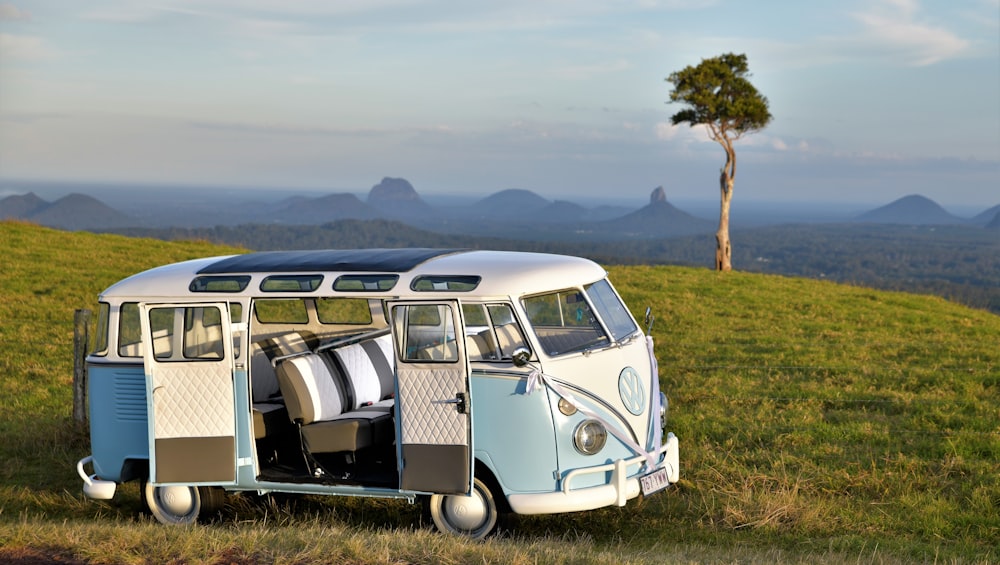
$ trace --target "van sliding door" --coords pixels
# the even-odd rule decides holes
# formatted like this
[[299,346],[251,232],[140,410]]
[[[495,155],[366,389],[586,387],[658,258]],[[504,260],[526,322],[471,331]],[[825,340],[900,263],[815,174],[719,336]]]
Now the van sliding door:
[[150,481],[157,484],[172,483],[193,484],[197,483],[232,484],[236,477],[235,410],[233,345],[228,305],[224,303],[174,304],[143,304],[139,305],[142,313],[141,327],[147,388],[149,424]]
[[399,433],[398,451],[400,470],[400,489],[445,494],[471,494],[473,472],[472,457],[471,400],[469,392],[469,372],[460,309],[457,301],[436,300],[425,302],[389,302],[397,363],[397,409]]

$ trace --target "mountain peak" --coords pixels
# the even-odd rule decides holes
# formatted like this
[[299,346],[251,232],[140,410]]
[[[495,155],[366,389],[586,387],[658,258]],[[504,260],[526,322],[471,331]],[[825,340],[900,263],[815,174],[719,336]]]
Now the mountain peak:
[[420,196],[411,184],[406,179],[400,178],[384,177],[379,184],[374,185],[368,194],[367,203],[384,216],[396,219],[419,219],[434,215],[435,211]]
[[962,223],[961,219],[950,214],[934,201],[921,195],[908,195],[881,207],[872,210],[863,214],[856,219],[861,222],[914,225],[936,225]]
[[650,197],[650,203],[663,202],[667,202],[665,190],[662,186],[659,186],[653,190]]
[[384,202],[402,202],[400,201],[415,202],[421,200],[419,195],[412,185],[406,179],[398,178],[384,177],[379,184],[374,185],[368,195],[368,203],[375,205]]
[[26,219],[48,206],[48,202],[42,199],[32,192],[22,195],[14,195],[0,199],[0,218],[7,218]]
[[548,206],[551,202],[532,191],[525,189],[519,189],[514,188],[503,190],[495,193],[481,200],[477,206],[484,209],[517,210],[537,210]]

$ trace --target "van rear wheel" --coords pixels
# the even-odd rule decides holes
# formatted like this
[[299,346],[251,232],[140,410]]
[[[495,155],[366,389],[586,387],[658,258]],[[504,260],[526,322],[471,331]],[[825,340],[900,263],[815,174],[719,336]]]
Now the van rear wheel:
[[159,522],[169,525],[187,525],[196,522],[200,515],[207,515],[217,513],[225,503],[225,491],[216,487],[174,486],[156,486],[146,481],[143,491],[144,501],[152,514]]
[[432,495],[429,500],[429,508],[432,520],[439,531],[446,533],[464,536],[474,539],[481,539],[493,532],[497,525],[500,512],[497,501],[487,484],[475,477],[471,495]]

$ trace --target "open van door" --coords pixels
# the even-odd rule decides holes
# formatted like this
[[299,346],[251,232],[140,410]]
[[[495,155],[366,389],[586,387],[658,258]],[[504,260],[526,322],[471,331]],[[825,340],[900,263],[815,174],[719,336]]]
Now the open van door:
[[473,479],[473,454],[471,420],[471,398],[469,390],[469,366],[465,349],[464,330],[458,301],[452,300],[429,301],[389,301],[397,364],[397,416],[400,489],[445,494],[471,494]]
[[147,403],[149,427],[150,483],[195,483],[232,484],[236,478],[235,409],[233,345],[229,309],[225,303],[152,304],[143,302],[140,306],[142,337],[147,388]]

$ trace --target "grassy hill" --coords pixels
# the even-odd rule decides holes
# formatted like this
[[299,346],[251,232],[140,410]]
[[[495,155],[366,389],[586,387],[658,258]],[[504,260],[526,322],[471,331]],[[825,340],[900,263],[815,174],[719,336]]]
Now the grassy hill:
[[661,381],[671,400],[670,428],[681,438],[682,482],[671,491],[618,508],[566,515],[519,517],[505,534],[480,544],[447,538],[421,525],[419,508],[401,502],[313,497],[260,501],[251,496],[235,496],[219,521],[187,529],[165,527],[140,514],[136,486],[127,484],[111,502],[85,501],[73,464],[89,452],[87,435],[71,424],[72,322],[74,308],[94,308],[97,293],[124,276],[159,264],[235,251],[201,242],[174,242],[57,231],[20,223],[0,222],[5,257],[0,266],[0,399],[0,461],[0,561],[140,562],[517,563],[654,563],[677,562],[808,563],[997,562],[1000,555],[1000,317],[931,297],[885,292],[809,280],[748,273],[719,274],[706,269],[636,266],[610,268],[613,282],[637,314],[652,305]]

